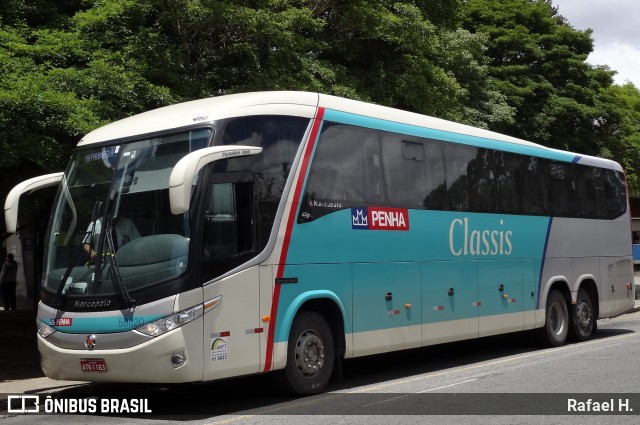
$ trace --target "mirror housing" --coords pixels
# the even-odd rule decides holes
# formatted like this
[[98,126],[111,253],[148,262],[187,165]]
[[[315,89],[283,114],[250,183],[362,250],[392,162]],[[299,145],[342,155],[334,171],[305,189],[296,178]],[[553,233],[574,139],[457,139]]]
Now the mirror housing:
[[17,229],[17,223],[19,203],[20,196],[25,193],[33,192],[34,191],[59,184],[63,177],[64,172],[58,172],[32,178],[22,182],[15,186],[9,193],[5,201],[4,210],[5,216],[6,232],[11,233],[15,233]]
[[169,192],[170,206],[172,214],[177,215],[188,211],[191,198],[191,188],[194,178],[203,167],[210,163],[218,160],[238,157],[256,155],[262,152],[262,147],[231,145],[225,145],[205,148],[192,152],[179,160],[172,170],[169,180]]

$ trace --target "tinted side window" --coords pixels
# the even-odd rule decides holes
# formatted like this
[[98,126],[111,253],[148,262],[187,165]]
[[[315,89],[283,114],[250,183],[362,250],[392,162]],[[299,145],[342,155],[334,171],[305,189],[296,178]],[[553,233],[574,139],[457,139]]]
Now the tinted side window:
[[468,211],[493,212],[497,211],[497,203],[496,186],[492,151],[471,146],[445,143],[446,174],[450,207],[457,211]]
[[384,189],[378,132],[363,128],[325,122],[317,146],[305,191],[299,221],[309,221],[342,208],[367,205],[382,205],[384,201]]
[[604,185],[606,197],[607,209],[608,217],[611,219],[618,217],[626,212],[627,205],[626,198],[626,185],[624,175],[620,172],[608,169],[604,170]]
[[525,157],[524,161],[523,176],[523,193],[522,195],[524,200],[523,204],[525,214],[543,214],[542,188],[539,173],[539,163],[537,158],[533,157]]
[[445,177],[441,143],[436,141],[421,139],[409,139],[405,136],[387,133],[383,133],[381,142],[383,159],[384,176],[387,185],[388,205],[411,208],[444,209],[446,204]]
[[265,247],[269,238],[283,191],[299,146],[310,121],[308,118],[285,116],[272,116],[267,115],[235,118],[228,121],[217,144],[259,146],[263,148],[262,153],[247,157],[231,158],[214,162],[214,168],[222,180],[234,181],[235,177],[234,173],[251,172],[253,177],[253,191],[255,195],[258,209],[257,222],[259,239],[261,248]]
[[498,193],[500,208],[503,213],[516,214],[524,212],[522,191],[523,171],[523,156],[497,151],[494,154],[496,166]]
[[538,167],[537,158],[499,151],[494,151],[494,158],[495,156],[498,190],[498,196],[502,212],[512,214],[527,214],[534,215],[542,213],[542,206],[540,182],[538,171]]
[[279,202],[293,161],[309,122],[308,118],[281,116],[250,116],[230,120],[224,129],[221,140],[218,144],[227,145],[258,146],[263,148],[262,153],[254,156],[234,158],[229,160],[216,162],[216,171],[234,171],[249,170],[257,176],[256,187],[258,199]]
[[543,197],[545,204],[545,210],[549,215],[556,216],[576,216],[577,212],[575,196],[575,185],[573,177],[573,164],[554,161],[542,161],[541,173]]
[[602,170],[598,168],[581,165],[576,165],[575,170],[576,178],[577,212],[579,217],[590,218],[607,218],[606,201],[604,190],[604,185],[602,177]]

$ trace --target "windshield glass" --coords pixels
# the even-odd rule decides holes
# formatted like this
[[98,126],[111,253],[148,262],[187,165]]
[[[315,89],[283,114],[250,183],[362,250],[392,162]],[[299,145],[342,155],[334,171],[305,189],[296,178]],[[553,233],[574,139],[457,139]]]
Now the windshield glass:
[[71,159],[59,190],[52,218],[43,289],[57,298],[118,295],[125,299],[130,298],[130,292],[176,277],[186,271],[190,236],[189,218],[186,214],[174,215],[170,213],[168,190],[169,176],[177,161],[190,152],[205,147],[211,136],[211,129],[200,129],[108,147],[92,148],[76,152]]

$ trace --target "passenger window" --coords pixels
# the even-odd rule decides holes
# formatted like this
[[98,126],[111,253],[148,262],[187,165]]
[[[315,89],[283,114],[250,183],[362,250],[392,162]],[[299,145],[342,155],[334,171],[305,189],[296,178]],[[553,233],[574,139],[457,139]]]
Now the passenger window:
[[496,185],[494,173],[494,164],[492,152],[487,149],[464,145],[445,143],[446,172],[449,201],[451,209],[458,211],[494,212],[498,210],[497,205]]
[[506,152],[495,151],[494,153],[496,165],[498,192],[498,196],[502,212],[510,214],[527,214],[534,215],[542,213],[540,183],[537,168],[537,158]]
[[541,171],[543,195],[545,203],[545,210],[549,215],[558,216],[573,217],[577,215],[575,183],[573,176],[573,164],[555,161],[543,161],[544,166]]
[[623,173],[608,169],[607,169],[604,172],[604,186],[605,190],[608,216],[611,219],[618,217],[626,212],[627,205],[626,196],[626,185]]
[[446,205],[445,176],[441,142],[423,139],[407,140],[407,136],[385,133],[382,137],[382,148],[384,175],[387,186],[388,204],[392,206],[422,209],[444,209]]
[[606,198],[604,194],[604,186],[601,174],[601,170],[593,167],[581,165],[576,165],[575,169],[576,175],[576,193],[578,212],[578,217],[589,218],[607,218],[606,205]]
[[539,173],[539,163],[537,158],[525,156],[523,166],[523,186],[522,190],[523,194],[523,213],[534,215],[543,213],[543,205],[541,183]]
[[500,151],[496,151],[494,154],[496,164],[498,195],[502,213],[513,214],[523,213],[523,193],[522,189],[523,177],[523,158],[522,156]]
[[384,186],[382,176],[382,164],[379,146],[378,131],[341,124],[325,123],[314,155],[299,217],[300,222],[310,221],[337,210],[353,206],[384,205]]

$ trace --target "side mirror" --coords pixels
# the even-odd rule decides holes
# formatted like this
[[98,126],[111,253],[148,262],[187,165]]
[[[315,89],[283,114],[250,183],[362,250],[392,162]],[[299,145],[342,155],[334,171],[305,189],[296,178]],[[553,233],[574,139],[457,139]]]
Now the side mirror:
[[263,149],[259,147],[231,145],[225,145],[205,148],[192,152],[179,160],[172,170],[169,180],[169,195],[171,212],[176,215],[188,211],[191,197],[191,188],[194,178],[203,167],[210,163],[218,160],[244,156],[249,156],[261,153]]
[[15,233],[17,229],[17,221],[20,196],[23,194],[59,184],[63,177],[64,172],[58,172],[32,178],[22,182],[15,186],[9,193],[5,201],[4,210],[5,216],[6,232],[11,233]]

